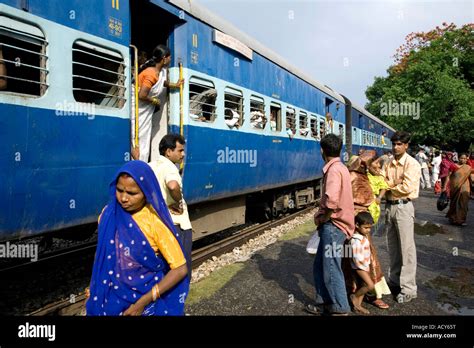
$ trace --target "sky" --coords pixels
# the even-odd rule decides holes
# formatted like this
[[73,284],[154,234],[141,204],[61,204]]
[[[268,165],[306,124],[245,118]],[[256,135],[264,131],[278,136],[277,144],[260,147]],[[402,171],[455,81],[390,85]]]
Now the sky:
[[373,83],[375,76],[386,76],[388,67],[394,63],[393,56],[397,48],[403,44],[407,35],[412,32],[428,31],[445,22],[454,23],[459,27],[468,23],[474,23],[474,0],[441,1],[399,0],[233,0],[191,0],[202,5],[238,28],[281,56],[289,63],[320,82],[343,94],[360,106],[364,106],[367,102],[364,91]]

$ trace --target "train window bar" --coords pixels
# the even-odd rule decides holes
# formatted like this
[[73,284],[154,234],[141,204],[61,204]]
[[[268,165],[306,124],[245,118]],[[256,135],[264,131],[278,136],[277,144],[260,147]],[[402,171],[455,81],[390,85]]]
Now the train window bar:
[[73,59],[73,72],[72,76],[73,84],[73,94],[76,101],[87,103],[91,103],[105,107],[118,108],[122,108],[127,100],[126,95],[126,80],[124,59],[120,53],[104,47],[80,40],[73,43],[72,51]]
[[319,133],[317,116],[315,115],[311,115],[310,122],[311,136],[316,139],[319,139]]
[[31,24],[2,15],[0,15],[0,56],[2,61],[5,65],[5,72],[0,74],[0,78],[6,81],[6,85],[3,87],[2,92],[6,92],[23,95],[37,97],[44,95],[48,87],[47,78],[48,74],[46,48],[48,43],[41,29]]
[[189,81],[189,114],[191,118],[196,121],[209,122],[214,122],[217,116],[216,113],[216,109],[217,91],[212,82],[195,77],[191,77]]
[[264,129],[267,123],[267,118],[265,114],[265,102],[263,98],[252,95],[250,98],[250,123],[254,128],[259,129]]
[[306,112],[300,111],[299,116],[299,129],[300,135],[304,136],[305,137],[309,134],[310,130],[308,127],[308,117]]
[[344,126],[343,124],[339,124],[338,129],[339,133],[339,137],[343,140],[344,143]]
[[320,139],[322,139],[326,134],[326,124],[324,119],[322,118],[320,118],[319,125],[320,125],[319,129],[320,135]]
[[295,109],[290,107],[287,107],[286,110],[286,128],[287,132],[291,130],[292,135],[296,134],[296,118]]
[[244,102],[243,93],[237,89],[226,87],[224,91],[224,102],[225,120],[227,125],[232,128],[238,128],[242,126],[244,122],[244,107],[243,109]]
[[280,132],[282,128],[281,121],[281,105],[273,102],[270,105],[270,125],[271,131],[276,132]]

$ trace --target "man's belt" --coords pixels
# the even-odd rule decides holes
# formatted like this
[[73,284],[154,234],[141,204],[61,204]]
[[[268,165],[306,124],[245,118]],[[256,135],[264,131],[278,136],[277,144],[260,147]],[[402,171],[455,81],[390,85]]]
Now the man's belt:
[[400,199],[396,200],[386,200],[386,203],[389,205],[406,204],[410,202],[412,200],[408,199]]

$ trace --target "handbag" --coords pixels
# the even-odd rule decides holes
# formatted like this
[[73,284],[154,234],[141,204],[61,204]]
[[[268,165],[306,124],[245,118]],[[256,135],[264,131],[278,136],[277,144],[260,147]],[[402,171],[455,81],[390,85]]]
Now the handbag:
[[437,209],[440,211],[444,210],[449,204],[449,198],[447,194],[447,192],[442,192],[440,196],[437,201]]
[[306,251],[310,254],[316,255],[320,240],[319,233],[320,232],[316,231],[314,233],[308,242],[306,247]]

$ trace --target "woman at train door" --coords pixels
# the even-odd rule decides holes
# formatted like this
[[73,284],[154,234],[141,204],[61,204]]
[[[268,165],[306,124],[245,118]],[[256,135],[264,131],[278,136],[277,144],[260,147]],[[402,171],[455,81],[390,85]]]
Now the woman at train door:
[[187,277],[187,265],[179,240],[179,235],[175,229],[155,175],[150,167],[144,161],[130,161],[119,170],[109,189],[110,199],[99,218],[98,242],[90,286],[90,296],[86,305],[87,315],[96,316],[183,315],[185,301],[189,288],[189,277]]
[[184,82],[182,79],[175,83],[169,82],[167,69],[171,61],[171,53],[169,48],[164,45],[158,45],[153,52],[153,57],[147,61],[140,67],[138,78],[139,91],[138,95],[139,103],[138,107],[139,127],[139,159],[146,162],[150,161],[150,154],[152,123],[152,116],[158,108],[160,118],[166,98],[166,88],[179,89]]

